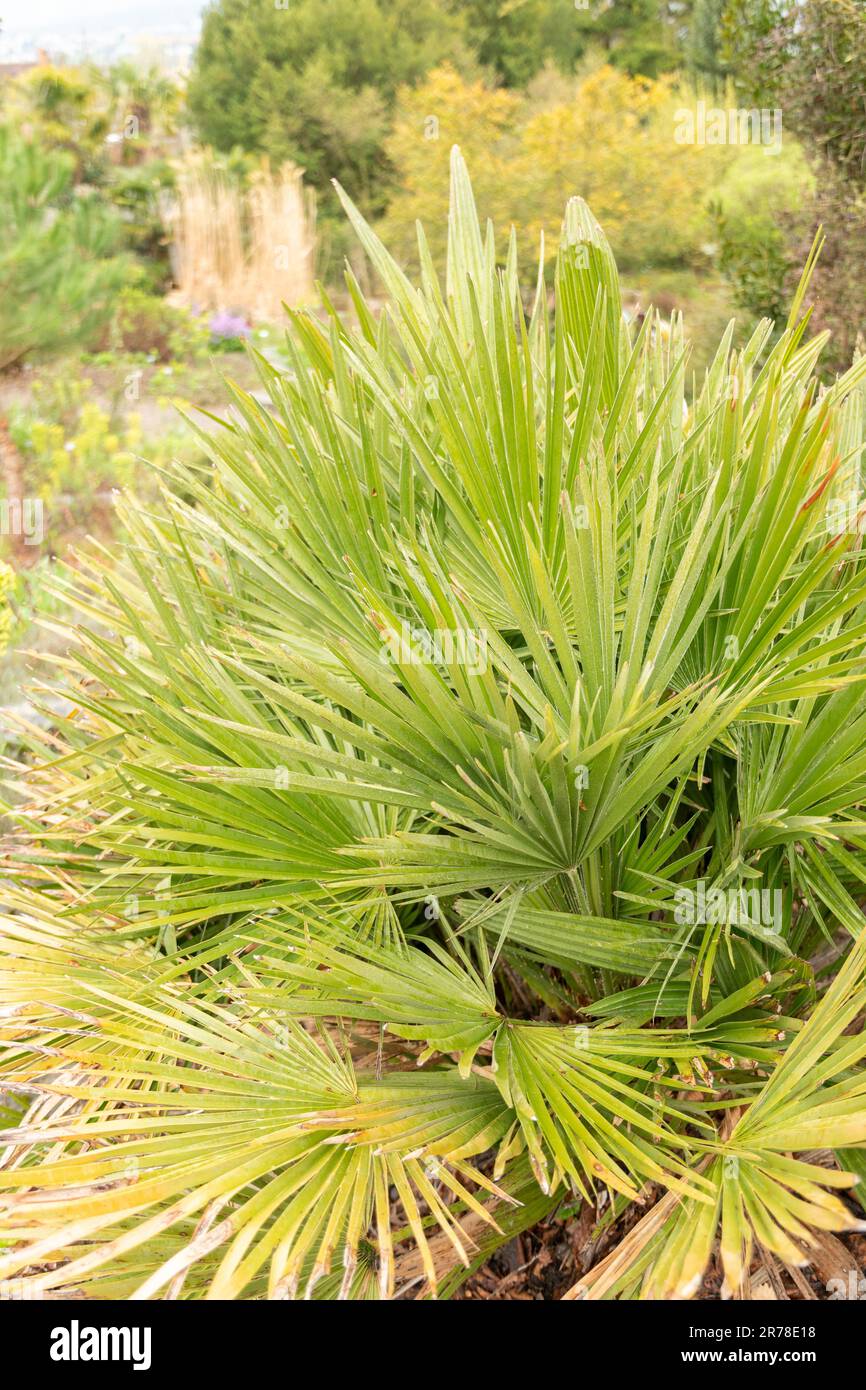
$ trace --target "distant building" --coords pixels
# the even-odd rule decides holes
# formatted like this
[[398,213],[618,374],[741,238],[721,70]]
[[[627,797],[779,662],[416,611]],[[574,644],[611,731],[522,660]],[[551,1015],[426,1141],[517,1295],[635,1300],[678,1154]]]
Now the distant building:
[[7,80],[11,80],[32,69],[40,65],[39,59],[30,61],[14,62],[0,62],[0,84]]
[[12,80],[37,67],[52,63],[56,66],[63,66],[62,62],[54,63],[43,47],[35,47],[35,58],[20,59],[12,61],[0,61],[0,84],[7,80]]

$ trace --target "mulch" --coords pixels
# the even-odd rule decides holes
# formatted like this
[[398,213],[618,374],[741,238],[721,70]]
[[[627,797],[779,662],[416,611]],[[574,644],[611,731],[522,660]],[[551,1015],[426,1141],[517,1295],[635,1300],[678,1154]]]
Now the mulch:
[[[560,1219],[555,1214],[503,1246],[468,1280],[454,1298],[493,1301],[559,1301],[592,1267],[612,1251],[642,1213],[632,1207],[621,1220],[600,1231],[596,1209],[585,1205],[578,1215]],[[804,1301],[806,1293],[785,1270],[776,1268],[773,1273],[782,1281],[779,1292],[765,1278],[760,1254],[755,1255],[751,1272],[755,1287],[754,1297],[786,1297],[792,1301]],[[851,1254],[851,1269],[866,1271],[866,1234],[848,1233],[836,1237]],[[715,1256],[708,1266],[697,1300],[717,1300],[721,1298],[722,1270]],[[816,1300],[828,1300],[827,1284],[810,1265],[799,1273]]]

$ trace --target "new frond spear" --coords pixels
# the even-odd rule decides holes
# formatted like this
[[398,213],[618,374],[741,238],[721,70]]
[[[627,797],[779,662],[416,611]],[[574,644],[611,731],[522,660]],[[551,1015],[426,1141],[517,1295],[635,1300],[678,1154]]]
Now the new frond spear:
[[813,375],[824,340],[806,338],[805,278],[781,336],[764,323],[741,348],[728,330],[703,381],[687,394],[688,347],[680,321],[625,324],[615,264],[603,232],[580,199],[567,205],[551,286],[541,256],[533,304],[523,304],[516,246],[479,224],[463,159],[455,149],[444,283],[419,232],[421,282],[412,284],[345,195],[344,207],[386,295],[377,318],[348,273],[351,312],[290,313],[287,372],[259,363],[271,410],[229,383],[233,421],[201,436],[211,466],[176,468],[155,511],[126,502],[127,542],[82,556],[63,589],[81,617],[74,653],[51,678],[68,699],[48,734],[21,728],[21,785],[6,860],[16,881],[0,931],[0,1089],[28,1102],[0,1173],[0,1275],[40,1292],[121,1299],[448,1296],[498,1247],[558,1205],[610,1202],[611,1221],[637,1203],[643,1216],[573,1293],[584,1298],[694,1297],[710,1260],[719,1260],[726,1294],[746,1291],[759,1249],[790,1270],[807,1261],[818,1234],[858,1225],[852,1185],[866,1169],[866,927],[860,905],[866,896],[866,564],[847,498],[860,489],[866,357],[826,391]]

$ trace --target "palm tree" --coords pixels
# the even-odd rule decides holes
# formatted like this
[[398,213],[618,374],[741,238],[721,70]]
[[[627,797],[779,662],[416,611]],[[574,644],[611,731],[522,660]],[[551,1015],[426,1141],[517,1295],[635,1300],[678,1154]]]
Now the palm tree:
[[6,1045],[0,1080],[33,1097],[2,1174],[0,1278],[21,1277],[30,1289],[123,1298],[450,1295],[478,1262],[562,1200],[642,1208],[644,1215],[577,1291],[591,1298],[691,1296],[717,1243],[728,1290],[744,1287],[755,1247],[784,1266],[807,1261],[814,1234],[857,1223],[840,1195],[865,1168],[864,880],[866,564],[847,508],[862,450],[865,359],[823,393],[813,375],[824,340],[807,340],[806,275],[779,340],[764,322],[740,351],[727,331],[704,381],[688,394],[682,325],[624,324],[615,264],[602,231],[579,199],[565,211],[551,322],[542,260],[532,318],[524,323],[514,241],[503,269],[476,218],[468,175],[455,151],[446,283],[441,286],[421,235],[421,285],[410,283],[347,198],[347,213],[389,297],[377,322],[349,274],[355,321],[293,313],[285,375],[260,361],[273,411],[231,387],[235,419],[204,439],[213,469],[179,468],[158,514],[127,504],[128,542],[120,556],[93,555],[68,581],[87,622],[65,688],[75,711],[33,748],[17,850],[19,890],[3,925],[0,1018]]
[[114,137],[123,136],[123,163],[138,163],[154,152],[154,146],[175,133],[180,109],[180,88],[177,82],[155,62],[146,67],[125,59],[106,70],[94,69],[93,79],[102,92],[107,105],[109,126]]

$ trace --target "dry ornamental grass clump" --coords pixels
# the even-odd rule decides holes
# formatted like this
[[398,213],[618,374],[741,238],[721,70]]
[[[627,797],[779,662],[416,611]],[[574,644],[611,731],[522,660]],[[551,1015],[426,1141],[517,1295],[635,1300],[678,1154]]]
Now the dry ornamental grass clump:
[[265,159],[245,186],[213,165],[212,157],[198,153],[189,156],[179,170],[176,199],[166,201],[164,213],[173,238],[174,272],[178,285],[175,298],[191,307],[221,310],[242,308],[259,320],[269,321],[280,318],[283,301],[296,304],[309,302],[314,293],[315,203],[313,191],[303,186],[302,171],[289,164],[274,172]]
[[543,274],[528,323],[521,307],[516,246],[499,269],[455,151],[446,285],[439,284],[421,234],[421,284],[410,283],[347,199],[347,213],[388,294],[376,320],[349,275],[353,316],[293,314],[285,375],[260,362],[273,412],[233,388],[234,422],[204,437],[213,465],[178,468],[155,513],[129,504],[123,553],[92,556],[67,583],[86,623],[58,680],[75,709],[46,736],[34,731],[11,858],[19,887],[1,928],[2,1085],[33,1097],[0,1176],[0,1277],[32,1291],[123,1298],[358,1298],[456,1291],[469,1268],[567,1197],[644,1214],[582,1291],[590,1297],[690,1297],[718,1249],[727,1293],[740,1290],[758,1246],[792,1269],[808,1260],[816,1235],[856,1226],[855,1175],[866,1171],[866,937],[860,903],[866,895],[866,571],[858,527],[866,358],[824,392],[813,375],[823,342],[806,336],[805,280],[779,340],[764,323],[740,352],[728,332],[703,383],[691,384],[681,325],[624,324],[615,266],[602,231],[580,200],[566,208],[550,314]]

